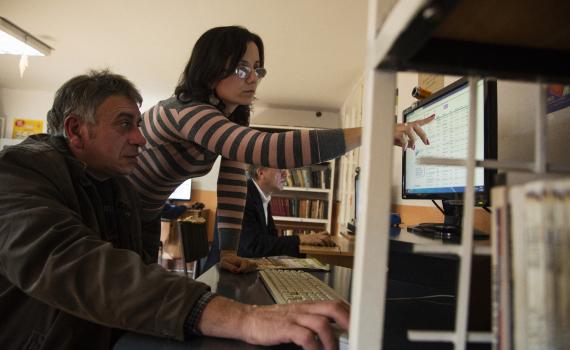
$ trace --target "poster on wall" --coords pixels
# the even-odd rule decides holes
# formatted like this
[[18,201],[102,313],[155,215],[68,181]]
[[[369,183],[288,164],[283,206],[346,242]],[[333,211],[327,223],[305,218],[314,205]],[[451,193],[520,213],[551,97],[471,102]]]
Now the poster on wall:
[[12,138],[18,139],[22,139],[34,134],[43,133],[43,126],[44,120],[29,119],[15,118],[13,126]]
[[547,86],[547,103],[546,107],[547,109],[547,113],[551,113],[570,106],[570,85],[552,84]]

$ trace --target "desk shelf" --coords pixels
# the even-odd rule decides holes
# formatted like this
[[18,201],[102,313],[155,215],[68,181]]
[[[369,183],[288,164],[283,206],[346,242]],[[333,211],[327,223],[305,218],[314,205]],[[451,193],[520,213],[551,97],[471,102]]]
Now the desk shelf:
[[[407,228],[401,227],[399,233],[391,234],[391,239],[392,249],[398,249],[402,251],[407,251],[422,254],[452,255],[457,256],[460,254],[461,245],[458,243],[452,242],[426,237],[413,233],[407,231]],[[491,256],[491,248],[489,240],[479,240],[474,243],[473,248],[473,254],[480,256]]]
[[[450,254],[459,256],[464,252],[461,250],[465,249],[460,245],[414,245],[413,251],[417,253],[430,254]],[[486,256],[491,256],[491,248],[488,246],[473,246],[473,254],[477,255]]]
[[[415,341],[427,341],[434,342],[438,341],[453,342],[457,336],[454,332],[434,331],[429,331],[409,330],[408,335],[409,339]],[[493,336],[491,332],[467,332],[467,341],[471,343],[491,343]]]
[[[570,28],[567,24],[567,17],[570,12],[570,2],[563,0],[545,0],[541,1],[525,0],[426,0],[422,1],[397,2],[381,29],[375,41],[377,56],[377,69],[402,71],[411,70],[453,75],[476,75],[527,81],[570,82]],[[403,20],[398,21],[398,17],[408,21],[406,28],[401,28]],[[387,44],[385,38],[391,38]]]

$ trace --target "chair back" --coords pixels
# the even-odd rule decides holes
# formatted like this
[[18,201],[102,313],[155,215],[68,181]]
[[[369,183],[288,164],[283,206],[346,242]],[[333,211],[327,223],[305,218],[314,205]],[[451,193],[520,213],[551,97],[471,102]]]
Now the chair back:
[[185,258],[185,262],[191,262],[200,260],[202,258],[207,256],[209,249],[208,244],[207,227],[206,222],[177,221],[183,249],[183,253]]

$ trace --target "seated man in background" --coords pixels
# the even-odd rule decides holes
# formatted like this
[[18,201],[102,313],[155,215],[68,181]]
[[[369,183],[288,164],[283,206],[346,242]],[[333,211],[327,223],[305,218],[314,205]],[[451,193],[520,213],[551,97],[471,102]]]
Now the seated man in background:
[[207,285],[167,271],[157,264],[153,264],[142,248],[140,202],[135,190],[125,177],[136,168],[138,151],[146,142],[138,127],[141,119],[139,108],[142,98],[133,84],[121,76],[102,71],[76,77],[64,84],[56,93],[53,106],[48,115],[48,129],[52,135],[41,134],[31,136],[18,145],[6,148],[0,154],[0,308],[3,318],[0,327],[0,349],[110,349],[124,331],[182,340],[200,334],[234,339],[265,345],[293,342],[305,348],[317,348],[320,340],[327,350],[337,346],[328,320],[333,320],[345,330],[348,326],[349,311],[347,305],[340,302],[265,306],[245,305],[212,293]]
[[259,166],[250,166],[249,174],[250,178],[247,185],[247,197],[238,252],[239,257],[259,257],[285,255],[296,257],[300,256],[299,245],[335,246],[335,242],[331,238],[329,234],[325,232],[303,235],[279,236],[272,216],[270,200],[273,193],[281,191],[286,180],[287,171]]
[[[238,256],[250,258],[285,255],[295,257],[301,257],[299,246],[304,245],[335,246],[335,243],[327,232],[322,232],[313,234],[286,236],[279,236],[272,216],[270,202],[272,194],[283,189],[287,171],[283,170],[259,166],[250,165],[249,172],[249,178],[247,182],[247,194],[238,251]],[[212,245],[204,266],[205,271],[220,261],[219,242],[217,231],[215,230]]]

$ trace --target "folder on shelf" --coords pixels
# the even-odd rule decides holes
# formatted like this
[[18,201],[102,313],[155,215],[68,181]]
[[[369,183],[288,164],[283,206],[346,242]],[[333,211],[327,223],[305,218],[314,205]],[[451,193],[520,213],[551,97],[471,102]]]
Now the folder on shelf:
[[[509,284],[499,283],[494,286],[500,290],[494,295],[503,295],[506,303],[511,302],[512,315],[505,315],[512,318],[514,349],[567,349],[570,345],[570,292],[570,228],[570,179],[551,181],[536,181],[509,188],[508,193],[510,221],[508,225],[507,235],[511,237],[512,247],[512,298],[504,290]],[[500,251],[494,250],[500,264],[504,257]],[[499,312],[496,324],[501,325],[501,316]],[[502,242],[499,235],[498,246],[509,242]],[[499,305],[498,312],[503,309]]]

